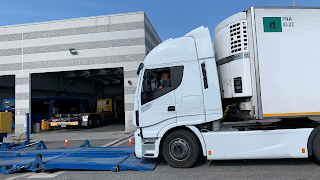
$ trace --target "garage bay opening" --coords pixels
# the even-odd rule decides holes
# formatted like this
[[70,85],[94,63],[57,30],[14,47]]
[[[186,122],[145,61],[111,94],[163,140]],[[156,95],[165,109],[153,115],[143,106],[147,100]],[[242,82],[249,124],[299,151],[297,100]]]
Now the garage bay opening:
[[111,68],[109,69],[99,69],[57,72],[32,74],[31,84],[31,110],[32,132],[36,132],[50,130],[49,132],[77,132],[77,131],[88,132],[125,131],[124,122],[124,85],[123,68]]

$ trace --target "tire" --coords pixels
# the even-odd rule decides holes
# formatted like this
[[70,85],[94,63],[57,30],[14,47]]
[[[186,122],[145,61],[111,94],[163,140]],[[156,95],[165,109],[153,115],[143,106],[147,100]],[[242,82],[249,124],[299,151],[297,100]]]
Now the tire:
[[200,150],[199,145],[198,139],[191,133],[185,130],[178,130],[171,132],[165,139],[163,145],[163,156],[165,160],[170,166],[180,168],[187,168],[192,166],[197,160],[198,159]]
[[99,116],[95,115],[93,118],[93,127],[98,127],[100,124],[100,120]]
[[99,116],[95,116],[94,121],[94,127],[98,127],[100,124],[100,117]]
[[88,117],[87,128],[92,128],[94,124],[93,121],[94,117],[90,116]]
[[315,160],[319,163],[320,163],[320,130],[315,136],[312,143],[312,148],[313,152],[312,155]]

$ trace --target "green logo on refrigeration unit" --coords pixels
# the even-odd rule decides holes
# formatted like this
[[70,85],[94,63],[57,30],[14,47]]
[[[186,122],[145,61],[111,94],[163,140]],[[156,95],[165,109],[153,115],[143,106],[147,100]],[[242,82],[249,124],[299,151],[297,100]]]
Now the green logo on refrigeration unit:
[[263,20],[264,32],[282,32],[282,28],[281,17],[263,17]]

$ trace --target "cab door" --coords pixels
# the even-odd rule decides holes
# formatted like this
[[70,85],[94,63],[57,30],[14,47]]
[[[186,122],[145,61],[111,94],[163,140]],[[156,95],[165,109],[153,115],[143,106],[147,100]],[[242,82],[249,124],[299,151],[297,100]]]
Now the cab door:
[[[175,103],[176,101],[174,90],[175,89],[174,72],[175,67],[162,67],[164,68],[150,69],[146,69],[143,73],[143,77],[139,95],[140,96],[139,109],[139,127],[145,127],[160,123],[161,122],[170,120],[171,123],[176,121]],[[163,81],[161,76],[164,72],[168,73],[171,82],[170,87],[160,89],[157,88],[162,85]]]
[[199,62],[197,61],[184,62],[184,70],[183,79],[180,86],[175,90],[176,102],[177,125],[189,125],[200,124],[205,122],[205,116],[203,94],[203,89],[202,80],[200,75]]

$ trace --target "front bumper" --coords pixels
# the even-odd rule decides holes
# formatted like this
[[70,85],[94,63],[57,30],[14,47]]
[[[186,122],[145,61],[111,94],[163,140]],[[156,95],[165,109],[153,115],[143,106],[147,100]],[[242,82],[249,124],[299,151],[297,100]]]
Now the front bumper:
[[76,121],[74,122],[49,122],[49,125],[53,127],[57,127],[61,126],[62,127],[66,127],[67,125],[70,126],[77,126],[78,124],[78,122]]
[[140,129],[136,129],[138,130],[134,133],[135,141],[135,154],[137,158],[142,158],[142,138],[140,134]]
[[137,158],[143,158],[141,157],[152,158],[157,158],[159,155],[159,149],[161,140],[162,139],[158,137],[152,138],[142,138],[141,133],[139,128],[134,134],[135,138],[135,153]]

